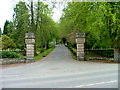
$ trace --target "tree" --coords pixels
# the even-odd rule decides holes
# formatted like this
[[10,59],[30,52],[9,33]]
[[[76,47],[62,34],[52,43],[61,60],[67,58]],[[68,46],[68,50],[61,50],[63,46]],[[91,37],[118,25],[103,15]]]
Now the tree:
[[31,0],[31,8],[30,6],[31,10],[31,31],[35,33],[35,26],[34,19],[34,15],[33,4],[33,0]]
[[7,25],[8,31],[7,37],[8,36],[13,39],[14,42],[16,39],[15,34],[16,30],[12,21],[10,21],[8,27]]
[[55,34],[58,33],[54,30],[57,30],[56,23],[52,20],[51,15],[52,17],[52,9],[47,6],[49,5],[42,3],[44,2],[40,2],[40,0],[37,1],[39,2],[33,3],[33,0],[31,0],[30,3],[30,5],[22,1],[21,1],[17,3],[15,8],[14,9],[13,21],[12,22],[10,21],[8,26],[6,27],[9,29],[9,33],[7,35],[11,38],[12,38],[15,43],[16,43],[17,48],[24,49],[25,47],[25,41],[24,43],[25,38],[23,37],[25,37],[25,33],[29,32],[33,32],[34,33],[36,38],[34,39],[36,39],[35,50],[36,52],[36,48],[44,48],[48,49],[49,48],[49,44],[53,39],[57,37]]
[[25,45],[24,38],[25,40],[24,36],[25,38],[25,32],[26,34],[29,30],[30,32],[30,22],[29,17],[30,19],[29,11],[25,3],[25,2],[20,1],[17,5],[16,3],[16,7],[14,9],[14,23],[13,21],[14,25],[14,29],[15,28],[14,32],[15,42],[18,48],[23,49],[24,49]]
[[119,25],[120,21],[120,18],[118,17],[120,13],[120,6],[119,8],[120,2],[110,2],[112,3],[104,2],[70,2],[72,3],[68,3],[67,7],[63,10],[64,12],[60,20],[60,30],[62,31],[61,35],[63,36],[67,36],[67,34],[69,34],[73,32],[79,31],[87,33],[86,34],[86,40],[85,47],[90,48],[101,48],[101,47],[105,48],[114,47],[113,42],[116,40],[118,40],[118,38],[120,35],[118,32],[120,31]]
[[33,19],[35,20],[35,24],[36,28],[35,26],[36,30],[36,43],[37,41],[36,45],[37,47],[46,48],[46,49],[49,48],[49,45],[48,45],[51,40],[52,42],[53,37],[52,37],[54,33],[54,31],[55,25],[54,27],[55,24],[53,20],[51,18],[51,10],[52,9],[48,8],[48,5],[43,3],[44,2],[39,2],[39,0],[38,1],[35,5],[35,13],[36,11],[35,16],[37,18]]
[[7,20],[6,20],[4,25],[3,34],[6,34],[7,36],[8,32],[8,27],[7,26],[9,25],[9,21]]
[[2,34],[2,32],[1,27],[0,29],[0,38]]

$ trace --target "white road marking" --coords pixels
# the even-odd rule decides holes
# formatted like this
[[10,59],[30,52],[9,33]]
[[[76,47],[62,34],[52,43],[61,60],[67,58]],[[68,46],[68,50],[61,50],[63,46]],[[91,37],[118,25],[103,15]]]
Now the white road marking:
[[75,86],[78,88],[79,87],[84,87],[86,85],[84,85]]
[[100,85],[104,84],[113,83],[117,82],[117,80],[114,80],[114,81],[102,82],[92,84],[82,85],[74,86],[77,88],[83,87],[96,85]]

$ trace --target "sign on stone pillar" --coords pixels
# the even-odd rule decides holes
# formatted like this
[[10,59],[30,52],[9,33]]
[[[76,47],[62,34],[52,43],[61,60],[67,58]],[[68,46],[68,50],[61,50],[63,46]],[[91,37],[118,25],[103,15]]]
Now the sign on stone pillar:
[[85,33],[78,32],[77,34],[76,32],[76,36],[77,50],[77,59],[80,60],[84,60],[84,49],[85,37]]
[[28,32],[30,33],[26,33],[25,36],[26,50],[27,62],[29,62],[33,61],[34,55],[34,47],[35,41],[35,37],[34,33]]

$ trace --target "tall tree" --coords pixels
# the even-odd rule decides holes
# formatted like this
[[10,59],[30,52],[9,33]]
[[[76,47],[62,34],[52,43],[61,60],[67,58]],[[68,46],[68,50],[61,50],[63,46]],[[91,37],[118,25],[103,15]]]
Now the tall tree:
[[48,5],[43,3],[44,2],[39,2],[39,0],[38,1],[35,6],[36,6],[35,10],[36,14],[35,12],[35,18],[36,16],[35,20],[36,24],[35,22],[36,30],[36,38],[37,46],[36,44],[37,47],[46,48],[47,50],[48,46],[49,42],[50,42],[52,37],[51,36],[53,35],[53,31],[52,28],[54,28],[54,24],[55,24],[53,20],[51,18],[51,10],[52,9],[48,8]]
[[33,0],[31,0],[31,31],[35,33],[35,29],[34,16],[34,12],[33,5],[34,7],[33,3]]
[[1,27],[0,29],[0,38],[2,34],[2,32]]
[[81,31],[86,33],[86,44],[85,44],[87,48],[101,48],[99,47],[107,48],[115,46],[113,45],[112,45],[114,40],[116,39],[117,40],[118,35],[119,37],[118,32],[120,31],[119,26],[120,18],[119,20],[118,14],[120,13],[119,8],[120,2],[110,2],[112,3],[104,2],[71,2],[73,3],[68,3],[67,7],[63,10],[64,12],[62,18],[61,16],[60,26],[60,30],[65,34],[61,33],[64,37],[66,33],[67,34],[68,34],[72,32],[75,32],[76,30]]
[[6,20],[4,25],[3,34],[6,34],[7,36],[8,32],[8,27],[7,26],[9,25],[9,21],[7,20]]
[[15,31],[16,31],[14,25],[12,21],[10,21],[8,27],[7,25],[8,30],[8,34],[7,35],[14,40],[15,40],[16,37],[14,37]]
[[22,49],[24,49],[25,45],[24,41],[25,37],[24,39],[25,35],[25,33],[29,31],[30,31],[30,22],[29,18],[30,18],[28,7],[26,6],[25,2],[20,1],[17,5],[16,3],[16,7],[14,9],[14,25],[15,29],[14,33],[14,37],[16,37],[15,41],[17,46],[18,47]]

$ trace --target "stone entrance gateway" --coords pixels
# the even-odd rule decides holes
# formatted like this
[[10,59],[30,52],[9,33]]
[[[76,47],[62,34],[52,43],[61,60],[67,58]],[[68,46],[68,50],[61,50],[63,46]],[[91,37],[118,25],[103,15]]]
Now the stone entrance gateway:
[[80,60],[84,60],[85,59],[84,56],[84,49],[85,37],[85,33],[78,32],[77,34],[76,32],[76,36],[77,50],[77,59]]

